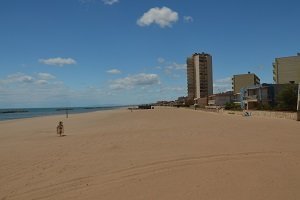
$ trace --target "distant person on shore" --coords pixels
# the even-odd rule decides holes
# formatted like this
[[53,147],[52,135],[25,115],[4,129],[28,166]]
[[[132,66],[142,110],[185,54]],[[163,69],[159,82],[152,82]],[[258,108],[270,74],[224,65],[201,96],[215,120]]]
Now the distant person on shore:
[[58,133],[61,137],[64,132],[64,126],[62,121],[60,121],[57,127],[57,135]]

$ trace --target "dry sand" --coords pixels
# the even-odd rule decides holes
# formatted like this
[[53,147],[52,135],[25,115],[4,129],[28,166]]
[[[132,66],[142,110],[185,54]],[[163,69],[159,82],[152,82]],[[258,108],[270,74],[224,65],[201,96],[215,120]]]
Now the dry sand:
[[[62,116],[43,117],[0,122],[0,200],[55,199],[70,199],[141,200],[175,200],[224,199],[233,200],[300,199],[300,122],[290,120],[248,117],[210,113],[185,109],[177,109],[159,108],[152,110],[140,110],[132,112],[125,110],[104,111],[84,114],[72,115],[67,119]],[[60,137],[56,136],[56,123],[63,118],[67,137]]]

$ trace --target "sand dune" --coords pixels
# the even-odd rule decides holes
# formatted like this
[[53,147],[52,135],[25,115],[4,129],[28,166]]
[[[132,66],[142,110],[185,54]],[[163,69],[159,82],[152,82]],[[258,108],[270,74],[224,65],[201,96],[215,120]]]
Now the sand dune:
[[[300,123],[292,120],[246,117],[173,108],[157,108],[153,110],[139,110],[132,112],[125,110],[104,111],[91,113],[72,115],[67,119],[62,116],[53,116],[0,122],[0,200],[49,199],[104,199],[113,200],[126,199],[130,200],[145,199],[171,200],[178,199],[273,199],[300,199]],[[55,132],[56,125],[59,120],[64,120],[66,137],[58,137]]]

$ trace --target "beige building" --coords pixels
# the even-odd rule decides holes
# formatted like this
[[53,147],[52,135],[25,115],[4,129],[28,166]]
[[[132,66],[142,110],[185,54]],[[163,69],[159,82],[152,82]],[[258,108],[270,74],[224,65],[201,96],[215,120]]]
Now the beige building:
[[298,53],[297,56],[284,57],[280,58],[276,58],[274,63],[273,64],[273,79],[276,84],[295,83],[299,83],[300,81],[300,53]]
[[208,96],[213,94],[212,70],[212,59],[211,55],[204,53],[196,53],[192,55],[193,56],[187,58],[187,75],[188,93],[188,97],[189,101],[191,101],[205,97],[209,97]]
[[240,93],[240,90],[243,88],[251,86],[260,84],[260,79],[253,73],[248,72],[248,74],[244,74],[234,75],[232,79],[232,88],[234,93]]
[[211,106],[223,106],[227,103],[231,103],[234,102],[234,95],[232,91],[227,91],[229,92],[220,93],[212,95],[211,94],[208,98],[208,105]]

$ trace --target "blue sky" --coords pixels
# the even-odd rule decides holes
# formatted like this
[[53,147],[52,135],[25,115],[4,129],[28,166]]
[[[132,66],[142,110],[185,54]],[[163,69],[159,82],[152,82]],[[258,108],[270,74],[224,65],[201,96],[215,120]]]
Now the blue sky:
[[259,76],[262,82],[272,83],[272,63],[275,57],[281,57],[295,55],[300,51],[300,2],[296,0],[243,0],[209,0],[95,0],[1,0],[0,8],[0,108],[13,107],[95,106],[110,104],[134,104],[154,102],[158,100],[169,100],[186,95],[186,57],[196,52],[207,52],[213,56],[214,93],[231,89],[230,77],[235,74],[254,72]]

